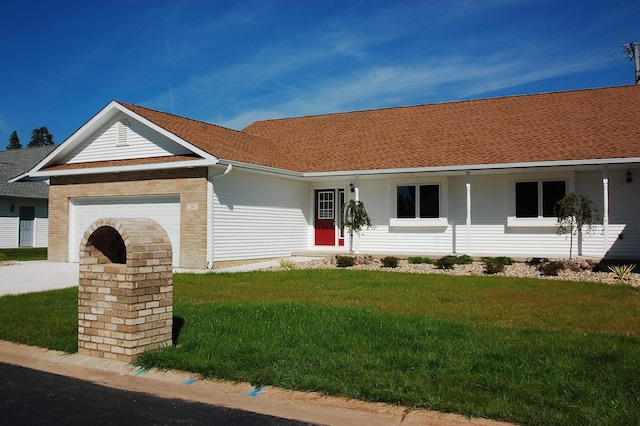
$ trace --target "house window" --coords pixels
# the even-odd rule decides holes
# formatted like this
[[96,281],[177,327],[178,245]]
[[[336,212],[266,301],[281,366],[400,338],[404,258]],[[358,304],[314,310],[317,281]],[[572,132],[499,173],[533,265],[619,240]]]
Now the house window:
[[397,187],[397,218],[404,219],[427,218],[440,218],[440,202],[439,185],[403,185]]
[[566,181],[531,181],[529,182],[517,182],[515,186],[516,193],[515,196],[515,212],[517,218],[554,217],[554,208],[557,202],[565,196],[566,192]]

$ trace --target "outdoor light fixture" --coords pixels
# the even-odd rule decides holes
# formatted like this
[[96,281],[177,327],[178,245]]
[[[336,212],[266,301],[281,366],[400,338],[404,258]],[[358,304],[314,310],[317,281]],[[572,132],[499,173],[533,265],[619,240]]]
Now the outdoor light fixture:
[[349,185],[350,191],[351,192],[353,193],[354,191],[354,185],[352,181]]
[[12,203],[11,208],[10,206],[10,211],[13,212],[15,211],[15,204]]
[[631,171],[627,171],[626,176],[626,181],[627,183],[631,183],[632,181],[632,173]]

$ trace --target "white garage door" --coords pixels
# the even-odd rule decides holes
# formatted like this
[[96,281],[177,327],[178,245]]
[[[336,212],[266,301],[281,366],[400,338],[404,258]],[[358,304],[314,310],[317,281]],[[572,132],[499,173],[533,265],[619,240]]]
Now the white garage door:
[[180,206],[179,195],[173,196],[116,197],[112,198],[76,198],[71,200],[70,211],[70,229],[71,233],[70,244],[70,261],[79,262],[79,249],[81,240],[88,227],[96,220],[102,218],[151,218],[161,224],[166,231],[171,241],[173,254],[173,266],[179,266],[180,248]]

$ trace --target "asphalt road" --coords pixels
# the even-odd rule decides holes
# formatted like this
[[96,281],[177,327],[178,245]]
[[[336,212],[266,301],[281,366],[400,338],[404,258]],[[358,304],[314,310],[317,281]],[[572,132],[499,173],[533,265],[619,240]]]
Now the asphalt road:
[[293,426],[310,424],[250,412],[175,399],[162,398],[143,393],[120,390],[102,386],[86,381],[48,373],[8,364],[0,363],[0,424],[9,425],[29,425],[33,424],[54,425],[176,425],[272,425]]

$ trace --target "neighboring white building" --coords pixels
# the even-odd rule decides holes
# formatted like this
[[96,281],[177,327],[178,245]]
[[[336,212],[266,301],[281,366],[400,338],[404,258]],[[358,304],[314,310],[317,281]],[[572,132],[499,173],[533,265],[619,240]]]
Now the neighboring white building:
[[52,152],[55,146],[50,146],[0,151],[0,248],[33,247],[47,247],[48,235],[48,184],[40,179],[40,181],[20,180],[27,172],[45,157]]
[[86,227],[100,216],[154,217],[166,228],[174,246],[174,265],[189,268],[204,268],[217,261],[277,257],[311,251],[340,252],[349,246],[339,220],[340,206],[352,197],[364,202],[375,228],[364,231],[354,244],[361,253],[436,256],[453,253],[521,257],[563,257],[569,254],[569,237],[557,235],[552,205],[566,193],[575,192],[589,196],[598,206],[604,222],[593,234],[574,239],[574,252],[586,257],[640,258],[640,136],[637,129],[640,94],[638,85],[393,108],[261,121],[237,131],[129,104],[112,101],[28,173],[33,178],[50,177],[50,260],[77,261],[79,242]]

